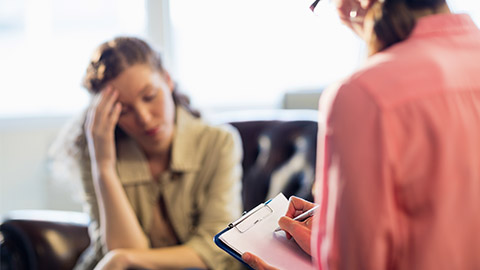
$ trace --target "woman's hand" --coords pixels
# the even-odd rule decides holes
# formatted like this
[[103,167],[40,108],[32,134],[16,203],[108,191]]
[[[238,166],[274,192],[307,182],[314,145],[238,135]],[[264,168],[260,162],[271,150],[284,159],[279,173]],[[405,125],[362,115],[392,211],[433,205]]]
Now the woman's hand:
[[[294,238],[297,243],[307,254],[311,255],[311,231],[312,223],[311,225],[312,217],[308,218],[304,221],[296,221],[292,219],[317,205],[315,204],[297,197],[293,196],[290,199],[290,203],[286,215],[280,218],[279,222],[280,228],[286,232],[288,239]],[[246,262],[251,267],[256,270],[273,270],[277,269],[268,264],[258,257],[246,251],[242,256],[242,260]]]
[[340,20],[362,38],[364,38],[364,22],[365,16],[368,10],[377,0],[334,0]]
[[285,216],[280,218],[279,222],[280,228],[286,232],[288,240],[292,237],[294,238],[296,242],[307,254],[311,255],[311,239],[312,217],[308,218],[304,221],[297,221],[293,220],[293,218],[316,206],[316,204],[310,202],[302,199],[298,197],[292,196],[290,199],[290,203]]
[[242,260],[245,262],[251,267],[256,270],[276,270],[278,269],[274,267],[269,265],[263,261],[263,260],[256,256],[248,252],[245,252],[242,256]]
[[114,136],[114,131],[120,115],[121,109],[121,105],[117,102],[118,94],[111,86],[108,86],[94,97],[93,101],[87,113],[85,125],[85,129],[88,147],[91,159],[92,159],[92,168],[96,168],[97,173],[103,170],[113,169],[115,168],[116,156]]

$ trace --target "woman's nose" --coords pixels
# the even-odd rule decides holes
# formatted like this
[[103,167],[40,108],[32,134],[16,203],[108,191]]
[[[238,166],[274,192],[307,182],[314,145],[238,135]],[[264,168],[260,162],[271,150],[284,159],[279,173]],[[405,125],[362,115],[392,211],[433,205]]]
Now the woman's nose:
[[148,109],[144,108],[138,108],[137,110],[136,117],[139,124],[143,126],[147,125],[151,118],[151,115]]

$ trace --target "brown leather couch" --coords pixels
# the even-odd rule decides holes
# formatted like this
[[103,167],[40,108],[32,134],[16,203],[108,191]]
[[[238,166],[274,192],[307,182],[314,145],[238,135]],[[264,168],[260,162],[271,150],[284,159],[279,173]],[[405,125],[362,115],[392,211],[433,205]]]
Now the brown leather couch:
[[[314,178],[317,124],[310,113],[307,117],[303,117],[301,112],[291,119],[282,119],[282,117],[274,117],[270,119],[229,121],[239,130],[243,143],[244,153],[243,166],[244,170],[243,183],[243,201],[245,210],[249,210],[260,203],[265,201],[270,193],[275,195],[279,192],[283,192],[287,197],[294,195],[312,200],[311,188]],[[71,269],[81,253],[90,244],[87,229],[88,219],[86,215],[82,213],[58,211],[36,210],[13,211],[4,217],[0,229],[0,270],[20,269]]]

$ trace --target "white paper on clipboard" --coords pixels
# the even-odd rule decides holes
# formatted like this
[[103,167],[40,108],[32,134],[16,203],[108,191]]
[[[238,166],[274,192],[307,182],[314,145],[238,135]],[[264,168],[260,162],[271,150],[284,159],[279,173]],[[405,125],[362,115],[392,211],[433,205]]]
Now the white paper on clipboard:
[[273,232],[278,226],[278,221],[287,211],[289,202],[281,192],[267,204],[261,204],[252,210],[243,217],[233,223],[233,228],[223,233],[219,238],[220,240],[240,254],[249,252],[261,258],[267,263],[280,269],[314,269],[310,256],[303,251],[294,241],[293,239],[289,240],[287,239],[284,231],[278,232]]

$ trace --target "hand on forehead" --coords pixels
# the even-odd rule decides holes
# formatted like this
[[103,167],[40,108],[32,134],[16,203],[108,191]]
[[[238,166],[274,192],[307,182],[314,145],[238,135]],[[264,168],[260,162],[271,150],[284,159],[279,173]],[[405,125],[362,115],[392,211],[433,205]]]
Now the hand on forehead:
[[384,1],[382,0],[334,0],[335,5],[340,19],[341,21],[355,32],[361,36],[363,32],[363,21],[364,17],[368,10],[372,5],[378,1]]
[[340,12],[348,16],[351,10],[356,9],[362,8],[363,9],[369,9],[375,2],[380,1],[385,1],[383,0],[334,0],[336,6],[339,12]]

